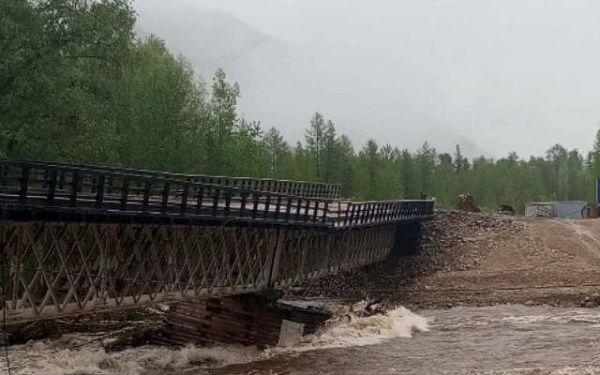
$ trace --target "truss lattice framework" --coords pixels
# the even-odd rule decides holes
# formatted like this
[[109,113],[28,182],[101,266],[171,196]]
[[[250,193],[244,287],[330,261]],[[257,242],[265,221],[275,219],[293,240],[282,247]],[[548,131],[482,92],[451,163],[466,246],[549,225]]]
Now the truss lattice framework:
[[87,222],[26,222],[2,221],[0,225],[0,246],[4,278],[0,303],[6,310],[8,320],[23,320],[169,300],[181,300],[207,295],[239,293],[292,284],[302,279],[321,276],[334,271],[356,267],[382,260],[389,252],[396,229],[394,225],[354,228],[344,232],[327,232],[297,228],[231,227],[215,227],[188,225],[91,223]]

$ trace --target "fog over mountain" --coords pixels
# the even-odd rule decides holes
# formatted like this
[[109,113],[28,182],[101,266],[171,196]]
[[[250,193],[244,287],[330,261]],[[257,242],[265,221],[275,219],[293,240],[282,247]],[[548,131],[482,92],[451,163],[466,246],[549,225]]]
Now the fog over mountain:
[[166,40],[172,50],[185,56],[206,81],[218,67],[224,68],[230,78],[239,82],[242,89],[240,111],[248,119],[261,121],[265,127],[277,126],[291,142],[302,137],[311,114],[318,110],[334,120],[339,131],[350,136],[357,148],[370,137],[380,142],[416,149],[425,139],[441,151],[450,151],[458,142],[469,155],[502,156],[513,150],[524,156],[541,153],[557,141],[570,149],[590,150],[600,118],[600,25],[594,17],[600,12],[600,3],[591,1],[524,1],[434,0],[428,1],[286,0],[137,0],[134,4],[139,15],[138,28],[140,34],[153,33]]

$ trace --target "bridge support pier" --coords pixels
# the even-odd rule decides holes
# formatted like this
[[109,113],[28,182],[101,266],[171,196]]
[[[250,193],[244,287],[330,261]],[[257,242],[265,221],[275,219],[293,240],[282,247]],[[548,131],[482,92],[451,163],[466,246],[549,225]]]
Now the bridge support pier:
[[204,345],[217,344],[233,344],[252,345],[260,347],[286,346],[295,343],[304,335],[313,333],[331,316],[326,311],[276,302],[278,295],[273,293],[253,293],[222,297],[214,297],[199,301],[179,302],[172,305],[165,318],[165,327],[155,334],[152,340],[155,344],[174,346],[180,346],[188,344]]

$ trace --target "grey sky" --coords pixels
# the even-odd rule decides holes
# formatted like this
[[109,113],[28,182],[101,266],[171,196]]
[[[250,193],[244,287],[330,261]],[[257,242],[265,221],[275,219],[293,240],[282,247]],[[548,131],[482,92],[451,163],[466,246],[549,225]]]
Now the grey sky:
[[[209,77],[215,65],[223,66],[242,86],[241,110],[246,118],[261,120],[264,125],[279,127],[291,142],[301,137],[311,113],[317,110],[332,118],[340,131],[349,135],[358,147],[368,138],[413,149],[426,140],[441,151],[452,150],[454,142],[463,145],[471,156],[482,153],[498,157],[514,150],[522,156],[541,153],[555,142],[586,152],[591,148],[600,118],[600,1],[507,0],[495,1],[473,0],[361,0],[177,0],[171,1],[137,0],[141,28],[162,37],[179,52],[188,57],[202,76]],[[239,35],[231,36],[224,49],[240,49],[219,55],[217,46],[201,50],[197,44],[208,44],[207,38],[219,39],[224,32],[193,16],[191,9],[205,15],[205,9],[217,9],[248,25],[249,29],[238,28]],[[180,31],[180,18],[187,16],[204,23]],[[243,39],[254,30],[270,39]],[[181,8],[190,10],[171,11],[178,1]]]

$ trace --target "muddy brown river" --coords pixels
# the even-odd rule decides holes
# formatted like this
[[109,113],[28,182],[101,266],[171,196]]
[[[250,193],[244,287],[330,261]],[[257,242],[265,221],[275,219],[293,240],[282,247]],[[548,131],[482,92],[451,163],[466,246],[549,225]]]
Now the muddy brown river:
[[[445,310],[427,310],[414,313],[402,308],[390,311],[386,315],[366,317],[342,317],[326,330],[291,347],[262,351],[252,348],[225,347],[203,348],[189,347],[177,350],[154,347],[135,348],[116,353],[103,353],[98,336],[73,335],[50,341],[31,343],[11,348],[9,354],[13,374],[192,374],[378,374],[600,374],[600,309],[557,308],[544,306],[533,307],[503,305],[488,307],[462,307]],[[6,366],[1,364],[0,373],[6,373]]]

